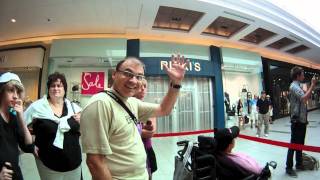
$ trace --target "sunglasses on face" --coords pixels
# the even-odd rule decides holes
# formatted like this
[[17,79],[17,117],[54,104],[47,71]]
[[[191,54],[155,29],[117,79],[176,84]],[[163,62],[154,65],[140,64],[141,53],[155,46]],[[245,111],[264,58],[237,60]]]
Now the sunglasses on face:
[[120,70],[116,70],[121,73],[125,76],[125,77],[130,78],[130,79],[134,77],[139,81],[141,81],[145,79],[145,76],[143,75],[136,74],[126,70],[124,71]]

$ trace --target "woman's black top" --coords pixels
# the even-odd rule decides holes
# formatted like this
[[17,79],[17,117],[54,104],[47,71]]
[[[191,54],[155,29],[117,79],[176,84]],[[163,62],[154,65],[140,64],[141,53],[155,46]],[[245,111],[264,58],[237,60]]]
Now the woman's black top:
[[19,150],[18,146],[25,152],[29,153],[33,153],[34,149],[34,145],[32,144],[26,145],[24,139],[25,141],[25,138],[21,129],[17,121],[18,121],[16,116],[10,115],[10,121],[6,122],[0,114],[0,172],[3,167],[5,163],[6,162],[7,162],[11,163],[13,172],[14,172],[13,176],[13,180],[21,180],[23,179],[20,167],[19,166]]
[[[64,133],[63,150],[53,145],[54,140],[56,136],[56,134],[58,127],[57,123],[49,119],[35,119],[33,122],[33,127],[34,133],[36,137],[35,140],[35,144],[39,149],[38,155],[43,164],[47,167],[55,171],[63,172],[70,171],[76,169],[80,165],[82,160],[81,151],[79,140],[80,133],[79,131],[80,127],[79,123],[75,121],[73,117],[68,118],[68,123],[71,129],[67,132]],[[66,104],[64,102],[62,114],[60,118],[65,116],[69,113]]]

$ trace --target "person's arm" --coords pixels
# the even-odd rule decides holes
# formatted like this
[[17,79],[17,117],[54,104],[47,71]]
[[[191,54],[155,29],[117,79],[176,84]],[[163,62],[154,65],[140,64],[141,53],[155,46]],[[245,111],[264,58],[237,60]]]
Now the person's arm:
[[75,114],[71,117],[68,119],[68,123],[71,129],[70,130],[70,131],[75,132],[79,132],[80,130],[80,121],[81,113],[77,113]]
[[305,94],[301,97],[301,101],[304,103],[308,102],[307,101],[310,97],[312,93],[312,91],[314,88],[316,84],[316,81],[318,81],[314,78],[312,78],[311,83],[311,85]]
[[170,114],[173,108],[179,94],[179,89],[173,87],[170,85],[180,85],[180,87],[185,74],[185,69],[187,64],[189,63],[183,56],[177,55],[176,57],[172,55],[171,59],[172,67],[170,68],[166,65],[164,65],[166,71],[169,77],[170,81],[170,83],[169,88],[167,93],[163,99],[160,105],[154,112],[152,116],[152,117],[156,117],[168,115]]
[[32,144],[32,137],[28,129],[24,120],[23,114],[23,110],[22,101],[20,98],[19,100],[17,100],[15,105],[14,108],[14,109],[17,113],[17,122],[20,129],[21,135],[23,136],[24,144],[28,145],[31,144]]
[[[86,162],[88,166],[92,176],[93,180],[107,180],[112,179],[111,173],[107,165],[105,156],[112,154],[112,150],[109,143],[109,130],[112,131],[110,126],[112,117],[110,113],[107,109],[111,108],[108,103],[100,100],[89,103],[86,108],[82,111],[81,116],[81,126],[80,124],[81,134],[82,152],[86,153],[87,157]],[[107,98],[106,93],[94,95],[103,98]]]
[[111,172],[109,171],[104,155],[98,154],[87,154],[87,157],[86,162],[90,171],[93,180],[112,180]]
[[5,162],[5,166],[4,164],[2,168],[1,166],[0,176],[0,180],[12,180],[13,172],[13,170],[12,169],[8,169],[8,167],[12,167],[12,166],[9,162]]

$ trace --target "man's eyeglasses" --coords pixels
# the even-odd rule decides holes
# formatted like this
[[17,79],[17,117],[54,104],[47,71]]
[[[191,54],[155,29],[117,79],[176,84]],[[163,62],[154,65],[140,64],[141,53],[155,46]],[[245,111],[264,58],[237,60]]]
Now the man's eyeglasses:
[[145,76],[144,75],[140,75],[132,73],[133,72],[127,71],[117,70],[117,71],[122,73],[125,77],[130,78],[130,79],[134,77],[139,81],[141,81],[145,79]]

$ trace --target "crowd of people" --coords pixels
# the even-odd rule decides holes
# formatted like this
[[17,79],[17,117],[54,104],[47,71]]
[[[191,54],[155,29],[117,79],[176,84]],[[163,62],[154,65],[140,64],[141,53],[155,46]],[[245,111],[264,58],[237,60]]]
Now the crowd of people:
[[[151,139],[155,131],[156,125],[156,117],[164,116],[170,114],[178,96],[185,73],[185,68],[188,62],[182,55],[172,56],[172,67],[164,66],[170,80],[170,85],[167,93],[160,104],[148,103],[143,101],[147,88],[147,83],[144,74],[145,68],[143,63],[137,58],[129,57],[119,62],[112,75],[113,83],[112,87],[91,97],[87,105],[82,109],[76,104],[67,99],[66,94],[68,87],[65,75],[57,72],[49,75],[47,83],[47,94],[42,98],[34,102],[23,112],[22,100],[24,93],[24,89],[20,79],[16,74],[8,72],[0,75],[1,112],[0,121],[0,169],[0,180],[23,179],[19,164],[19,147],[25,152],[34,154],[38,171],[41,179],[50,180],[59,180],[82,179],[81,165],[82,159],[82,152],[87,154],[86,161],[93,179],[152,179],[152,173],[157,170],[156,156],[153,150]],[[28,128],[32,129],[33,139]],[[80,144],[80,135],[81,133],[82,151]]]
[[[132,57],[126,58],[118,63],[115,70],[112,74],[113,84],[111,88],[92,96],[87,104],[83,109],[66,97],[68,87],[66,78],[62,73],[56,72],[48,76],[47,85],[47,94],[40,99],[34,102],[24,111],[22,102],[24,94],[24,87],[19,77],[15,73],[7,72],[0,75],[0,180],[23,180],[19,162],[19,148],[25,152],[34,154],[38,171],[41,179],[46,180],[59,180],[82,179],[81,163],[82,159],[82,153],[86,153],[86,162],[94,180],[119,179],[128,179],[151,180],[153,172],[157,170],[156,156],[153,149],[151,139],[156,129],[156,117],[166,116],[170,114],[177,100],[188,62],[183,56],[178,55],[171,58],[172,64],[171,68],[165,65],[165,69],[170,80],[170,85],[160,104],[150,103],[143,101],[147,91],[147,82],[144,75],[145,69],[144,65],[139,59]],[[309,98],[316,81],[313,79],[310,87],[306,93],[300,88],[299,83],[304,80],[303,69],[296,67],[291,72],[293,81],[290,87],[291,117],[292,129],[291,143],[304,144],[307,123],[305,102]],[[239,127],[219,130],[215,135],[218,142],[218,148],[221,153],[251,173],[260,174],[262,169],[251,157],[232,152],[235,143],[234,139],[239,135]],[[258,115],[257,136],[261,136],[262,123],[265,125],[264,136],[268,136],[271,104],[267,97],[266,92],[262,90],[260,99],[253,98],[257,101],[252,101]],[[286,172],[291,176],[297,176],[293,168],[293,153],[296,152],[296,168],[303,170],[301,152],[290,149],[288,151]],[[243,107],[239,103],[238,112]],[[28,129],[32,129],[32,135]]]

